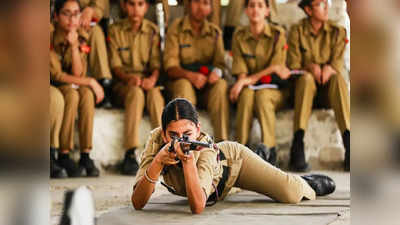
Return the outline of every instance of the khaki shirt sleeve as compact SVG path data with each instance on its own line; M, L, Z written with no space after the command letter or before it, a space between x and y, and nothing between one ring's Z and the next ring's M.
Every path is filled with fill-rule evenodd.
M333 68L339 73L342 73L344 66L344 55L346 44L347 37L345 28L341 27L339 27L337 31L337 35L333 36L334 40L333 41L335 42L332 53L330 63Z
M299 31L297 27L298 26L293 26L289 34L288 43L289 47L287 55L288 65L289 69L301 69L302 65L302 55L300 49L300 40Z
M276 44L275 45L274 54L272 57L270 65L285 65L287 56L287 44L284 30L282 29L280 32L278 40Z
M154 144L154 135L152 134L147 141L146 146L142 155L140 164L139 169L136 176L134 183L134 187L136 186L137 182L139 182L144 176L145 172L150 166L153 160L158 152L153 150Z
M180 50L179 45L178 34L179 36L178 29L178 22L174 22L174 24L168 29L165 46L164 54L163 58L164 68L166 70L170 69L174 67L180 67L180 63L179 52Z
M217 39L216 47L214 56L213 61L213 65L223 70L225 69L225 51L222 36L222 31L221 33L218 29L217 33L218 37L216 37Z
M213 174L214 168L216 168L218 164L217 159L217 152L213 150L209 149L210 150L202 150L202 151L197 161L197 166L199 179L200 181L200 185L204 191L207 199L212 194L214 190L213 183Z
M160 38L158 30L157 30L154 35L152 39L151 47L152 49L150 61L150 72L155 71L153 70L158 70L161 68L160 55L160 47L159 42L160 44Z
M120 57L118 50L119 46L116 39L116 34L118 31L116 27L112 26L111 26L109 30L109 49L110 65L111 69L113 69L123 67L122 59Z
M233 37L232 46L233 61L232 68L232 73L233 75L248 74L248 68L246 63L243 57L243 55L241 51L239 46L240 44L239 40L240 34L239 35L236 31Z
M91 0L89 4L89 6L93 8L97 19L100 20L106 15L106 11L108 7L107 6L108 3L106 2L109 0Z
M58 58L57 54L52 50L50 50L50 57L49 55L50 61L50 80L55 81L61 81L61 80L64 75L61 64L60 60Z

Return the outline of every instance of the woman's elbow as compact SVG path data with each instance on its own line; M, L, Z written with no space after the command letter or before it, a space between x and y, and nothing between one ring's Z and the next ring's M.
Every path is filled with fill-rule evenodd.
M197 206L192 206L191 209L192 214L201 214L204 210L205 206L201 205Z
M145 204L137 203L139 202L135 201L133 194L131 200L133 206L135 210L140 210L144 208Z

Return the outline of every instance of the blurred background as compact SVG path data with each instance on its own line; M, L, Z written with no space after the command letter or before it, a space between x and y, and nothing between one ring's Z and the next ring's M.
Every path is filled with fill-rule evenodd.
M400 63L400 0L347 0L349 14L351 19L351 65L352 143L351 193L352 197L351 214L352 224L398 224L400 195ZM1 0L0 6L0 158L0 224L8 225L15 224L49 224L48 163L49 138L48 117L48 81L49 15L49 1L29 0Z

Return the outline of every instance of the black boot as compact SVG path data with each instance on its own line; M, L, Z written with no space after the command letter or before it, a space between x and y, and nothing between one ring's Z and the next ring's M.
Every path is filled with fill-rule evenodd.
M66 173L65 169L64 169L58 165L58 164L55 157L56 149L52 148L50 148L50 178L65 178L67 177L67 173Z
M130 149L125 153L125 157L122 164L121 169L121 173L125 175L136 175L137 171L139 168L135 155L135 148L131 149Z
M81 166L82 171L86 171L86 176L91 177L98 177L100 173L98 168L96 168L96 167L93 160L89 158L89 153L81 153L81 157L79 163L80 168Z
M260 157L274 166L276 166L277 156L276 152L275 147L271 148L269 148L265 145L263 143L259 143L261 144L258 144L255 150L255 153L260 156Z
M343 133L342 139L343 137L343 142L345 150L344 171L350 171L350 132L351 131L347 130Z
M113 80L104 78L105 79L102 79L98 80L99 84L103 87L104 91L104 97L103 101L98 104L97 107L102 107L106 109L111 109L112 107L111 96L112 98L112 81Z
M231 26L225 26L224 28L223 35L224 45L226 50L231 50L232 48L232 42L233 34L235 30L235 27Z
M312 188L316 193L317 196L324 196L330 194L334 192L336 188L335 182L329 177L325 175L317 174L309 174L311 175L307 175L301 176Z
M298 130L294 135L294 137L290 153L290 156L289 169L293 171L300 172L304 172L310 170L310 165L306 162L305 158L304 147L304 140L303 142L304 136L304 130Z
M68 177L78 177L82 176L82 172L81 168L79 168L75 162L71 159L70 158L68 153L66 154L60 153L57 161L60 166L65 169L68 175Z

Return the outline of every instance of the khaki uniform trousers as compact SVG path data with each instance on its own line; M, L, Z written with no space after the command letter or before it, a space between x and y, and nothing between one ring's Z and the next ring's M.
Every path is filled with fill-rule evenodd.
M294 204L299 203L304 198L311 200L315 200L316 196L315 192L304 179L297 175L287 173L273 166L261 158L251 150L243 145L235 142L222 142L217 144L230 164L230 176L236 176L236 181L233 186L243 189L256 192L267 196L279 202ZM224 190L225 194L230 190ZM230 188L229 186L224 188Z
M105 40L105 36L102 30L98 24L89 30L89 44L91 48L90 52L88 56L88 61L89 75L96 79L112 79L111 73L108 60L107 49Z
M177 79L179 80L171 81L167 82L167 90L171 95L172 99L179 98L184 98L190 101L193 105L197 105L197 96L201 97L200 98L200 106L206 108L210 115L214 131L215 142L217 142L228 139L229 135L228 131L229 127L229 112L228 87L226 80L220 79L212 85L208 84L201 90L196 91L190 81L186 79Z
M212 0L212 12L210 16L209 17L209 21L213 23L218 26L220 26L220 17L221 5L221 1L219 0ZM190 10L189 0L184 0L184 14L187 15L189 14ZM236 1L238 0L234 0L232 1Z
M72 150L74 146L74 135L75 121L78 113L78 124L79 130L80 148L81 150L88 149L92 149L93 123L95 107L95 97L93 91L88 87L82 86L77 89L74 88L70 85L64 85L59 87L59 89L62 93L64 97L65 102L64 113L64 117L61 130L60 141L60 150Z
M62 94L56 87L50 86L50 99L49 103L50 107L50 147L55 148L59 148L59 138L61 127L63 121L64 107L64 98Z
M236 125L236 130L237 140L242 144L247 144L253 119L253 114L255 112L260 124L262 132L262 142L269 147L275 147L276 145L275 135L276 111L284 106L289 96L289 89L266 89L256 90L256 91L246 87L242 91L239 97L238 104L238 111Z
M313 106L314 98L317 97L317 103L325 107L330 107L334 110L339 129L342 133L346 130L350 130L350 102L348 89L345 81L342 75L338 74L331 77L327 84L323 86L318 85L311 73L307 73L297 78L295 85L295 108L294 131L301 129L306 130Z
M161 126L161 117L165 102L160 90L158 86L146 92L142 88L135 86L129 86L122 83L118 81L113 88L115 95L115 100L118 105L124 106L125 110L125 143L124 145L126 149L134 148L139 146L139 126L142 119L143 112L146 102L146 108L149 114L152 128L155 128Z

